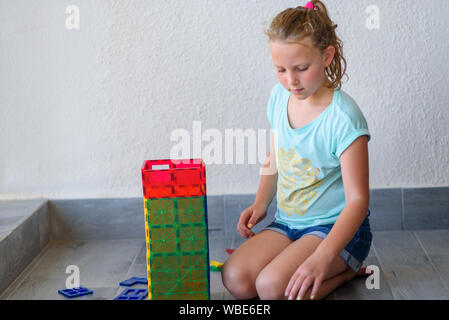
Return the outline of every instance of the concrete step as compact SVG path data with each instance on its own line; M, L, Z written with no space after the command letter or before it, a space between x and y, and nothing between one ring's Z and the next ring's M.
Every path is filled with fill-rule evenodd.
M49 241L49 234L48 199L33 199L31 200L22 200L0 201L0 292L7 288L18 276L26 267L41 251Z

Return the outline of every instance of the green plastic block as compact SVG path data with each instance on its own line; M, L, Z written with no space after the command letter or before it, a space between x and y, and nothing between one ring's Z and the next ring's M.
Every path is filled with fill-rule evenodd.
M197 197L154 199L145 199L146 216L145 221L147 225L147 259L149 286L149 299L175 299L179 300L190 299L209 299L209 263L206 208L206 197Z

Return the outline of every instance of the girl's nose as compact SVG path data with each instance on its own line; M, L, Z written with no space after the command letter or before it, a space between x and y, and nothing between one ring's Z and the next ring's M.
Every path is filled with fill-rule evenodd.
M290 85L295 85L299 82L298 81L293 74L290 73L288 77L288 81Z

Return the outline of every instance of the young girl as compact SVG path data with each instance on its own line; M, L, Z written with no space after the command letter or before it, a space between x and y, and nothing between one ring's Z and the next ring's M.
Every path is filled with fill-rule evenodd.
M274 86L268 103L267 114L272 130L271 148L266 160L264 171L254 203L241 213L237 228L239 234L248 239L231 254L223 266L222 279L225 286L233 296L239 299L322 299L343 283L364 272L361 267L369 252L372 239L369 222L369 186L368 143L370 136L365 118L354 100L345 92L341 90L341 80L346 68L346 62L342 54L342 44L335 32L336 27L329 18L326 7L321 1L309 1L304 7L290 8L277 15L267 31L272 57L280 83ZM256 235L250 230L266 217L268 207L277 191L277 209L274 221ZM268 166L275 169L270 172Z

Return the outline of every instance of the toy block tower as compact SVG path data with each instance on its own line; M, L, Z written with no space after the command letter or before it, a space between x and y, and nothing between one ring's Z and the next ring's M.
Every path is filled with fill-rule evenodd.
M147 255L148 297L154 300L205 300L210 298L209 259L207 212L206 183L205 166L201 159L191 159L189 160L155 160L145 161L141 169L142 173L145 215L145 224Z

